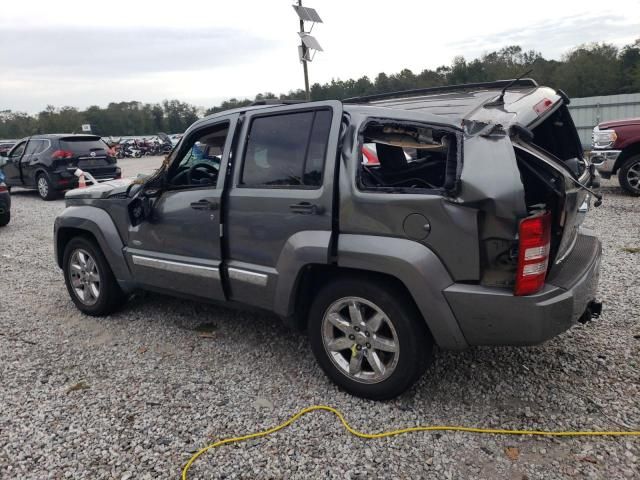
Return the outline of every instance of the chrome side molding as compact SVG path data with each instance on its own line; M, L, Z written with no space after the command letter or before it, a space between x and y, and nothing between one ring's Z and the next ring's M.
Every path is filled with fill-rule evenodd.
M268 281L268 275L238 268L230 267L228 271L229 278L251 284L259 286L266 286Z
M148 257L137 255L132 255L132 262L136 265L177 273L187 274L206 278L219 279L220 277L219 270L218 268L179 262L171 261Z

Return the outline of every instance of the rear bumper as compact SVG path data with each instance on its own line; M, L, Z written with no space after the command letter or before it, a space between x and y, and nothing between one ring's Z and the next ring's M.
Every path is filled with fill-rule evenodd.
M603 177L607 178L611 176L613 172L617 158L618 158L622 150L601 150L603 151L593 150L590 155L590 161L597 169Z
M543 290L534 295L515 297L510 290L472 285L453 284L444 291L445 296L450 305L467 341L471 345L534 345L554 337L570 328L587 312L596 297L601 255L601 244L595 236L580 234L572 253L561 265L557 265L550 273Z
M55 171L50 174L51 181L56 189L63 190L73 189L78 187L78 179L74 174L75 168L67 169ZM116 165L108 165L110 166L92 168L83 170L91 175L99 182L101 182L121 178L121 169Z

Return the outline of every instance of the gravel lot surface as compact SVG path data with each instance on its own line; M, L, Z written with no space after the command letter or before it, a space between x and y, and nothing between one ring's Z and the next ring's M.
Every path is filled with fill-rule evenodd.
M615 181L604 182L605 204L589 213L587 224L598 232L604 245L600 295L605 305L601 320L578 327L544 345L530 348L478 348L462 353L437 352L436 362L414 389L394 401L382 403L361 400L342 393L326 379L315 362L304 336L287 330L274 316L236 311L150 294L134 298L117 314L100 320L84 316L74 308L53 258L52 233L54 216L63 209L63 201L43 202L32 192L14 190L12 222L0 231L0 478L140 479L178 478L182 467L194 451L213 440L270 427L310 404L328 404L341 409L358 430L377 431L419 424L439 424L556 430L640 428L640 254L631 251L640 246L640 199L623 195ZM207 453L193 465L189 478L482 478L487 479L640 478L640 439L630 437L567 439L493 436L454 433L416 434L370 442L348 436L328 413L316 413L277 435ZM159 165L159 158L122 161L127 176Z

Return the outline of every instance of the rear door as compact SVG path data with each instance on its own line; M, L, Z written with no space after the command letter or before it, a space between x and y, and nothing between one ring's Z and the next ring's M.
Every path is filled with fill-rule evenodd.
M225 244L228 254L227 272L232 299L265 308L273 308L277 285L281 277L292 282L297 272L294 259L300 253L299 247L309 247L315 242L314 258L323 263L327 263L332 225L333 184L336 165L336 153L343 106L335 100L307 105L283 106L250 111L245 117L226 204Z

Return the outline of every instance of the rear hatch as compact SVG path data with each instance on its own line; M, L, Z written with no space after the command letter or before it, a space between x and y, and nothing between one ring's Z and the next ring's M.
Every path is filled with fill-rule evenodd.
M552 170L557 174L550 178L549 190L557 189L557 203L548 206L554 216L554 228L551 249L551 258L556 264L562 262L571 252L576 242L579 228L589 207L590 194L578 184L589 186L592 180L588 164L584 159L581 143L576 129L564 100L558 96L551 98L545 96L537 100L534 107L535 119L527 125L533 138L524 138L520 135L519 146L532 155L517 155L521 161L531 161L534 168ZM525 183L525 190L529 187Z
M521 90L511 95L507 91L503 105L491 105L499 95L499 91L471 114L480 127L500 124L509 134L524 193L524 206L513 211L519 224L526 217L533 218L550 212L550 232L548 252L544 255L548 260L546 275L559 268L572 252L578 238L578 230L584 219L590 198L590 193L579 185L591 186L592 175L584 159L580 141L567 107L565 96L545 87ZM513 280L519 247L519 237L509 254L509 261L503 264L504 256L503 251L508 241L490 222L485 222L483 235L486 263L483 269L482 284L494 286L509 286ZM506 243L496 243L493 237L498 238Z
M101 167L111 167L115 166L115 159L110 155L109 148L103 140L99 136L80 135L65 137L60 139L60 146L63 151L73 153L68 162L70 166L79 168L91 172L94 170L101 170Z
M567 107L569 100L563 92L547 87L542 87L526 79L507 88L501 101L499 101L501 90L497 88L477 91L463 95L458 94L458 101L465 104L457 107L460 112L466 112L464 120L471 123L502 125L506 129L523 135L511 135L519 138L520 145L532 152L532 157L517 154L520 164L525 157L532 160L534 168L551 169L556 173L547 179L552 183L549 189L558 191L556 205L546 205L553 208L555 241L552 241L552 257L557 264L569 255L576 241L578 229L584 218L588 205L589 193L577 185L576 180L582 184L589 186L592 180L577 131ZM528 197L540 200L541 196L534 193ZM531 211L535 204L527 204ZM474 100L476 106L471 108ZM525 191L529 187L525 183Z

